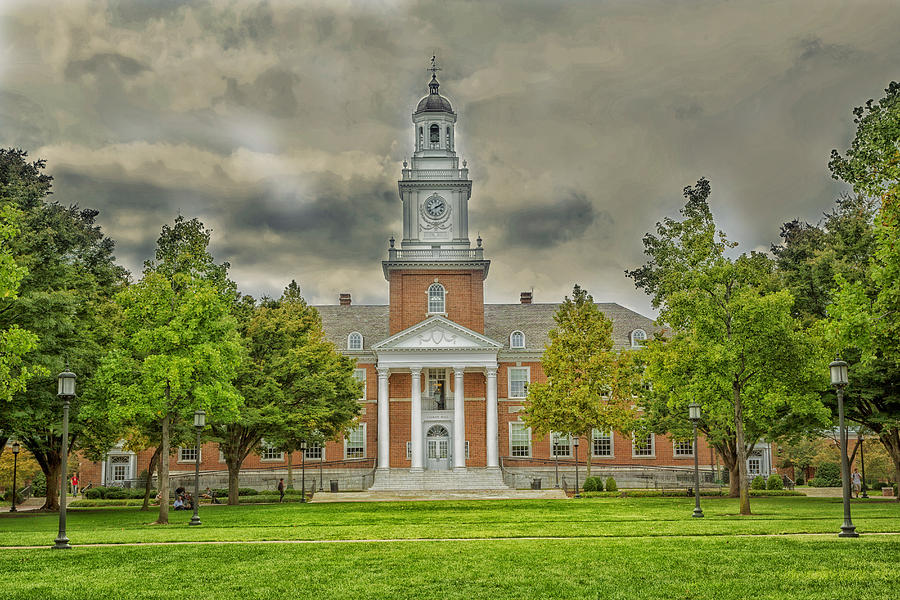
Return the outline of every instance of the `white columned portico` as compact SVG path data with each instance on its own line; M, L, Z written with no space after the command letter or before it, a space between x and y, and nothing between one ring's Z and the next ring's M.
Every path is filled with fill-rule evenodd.
M465 445L465 402L464 379L464 367L460 366L453 366L455 382L454 385L454 419L453 434L454 438L453 465L454 470L463 470L466 468Z
M410 472L419 472L423 471L423 455L422 422L421 381L421 366L410 367L411 377L411 420L410 427L411 455Z
M377 409L377 469L386 470L390 468L389 453L390 453L389 424L389 389L388 385L389 377L389 368L378 368Z
M489 367L486 371L486 454L487 461L485 465L489 468L499 468L498 410L497 395L497 369Z

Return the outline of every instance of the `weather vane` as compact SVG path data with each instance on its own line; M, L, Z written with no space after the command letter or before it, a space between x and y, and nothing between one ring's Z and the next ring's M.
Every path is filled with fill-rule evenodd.
M428 69L426 69L431 71L433 75L433 78L436 78L436 72L442 69L436 66L436 55L433 55L431 59L431 65Z

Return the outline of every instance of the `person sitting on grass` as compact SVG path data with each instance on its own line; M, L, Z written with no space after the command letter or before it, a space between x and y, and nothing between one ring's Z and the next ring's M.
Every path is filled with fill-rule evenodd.
M181 510L186 510L184 503L183 497L181 495L177 495L173 506L174 510L178 511Z
M211 490L211 488L207 487L205 492L201 496L201 498L210 499L212 504L220 504L219 500L217 499L215 491Z

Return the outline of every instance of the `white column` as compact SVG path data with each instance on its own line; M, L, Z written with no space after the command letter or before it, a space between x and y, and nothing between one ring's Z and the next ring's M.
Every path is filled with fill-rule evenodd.
M455 385L454 398L454 429L453 434L454 440L453 465L454 469L466 469L465 452L465 428L464 371L463 367L454 366Z
M411 431L410 435L411 447L411 466L410 471L422 472L423 468L422 412L421 393L421 367L411 367Z
M499 468L499 456L497 387L497 368L486 368L486 440L487 468Z
M377 415L377 469L387 470L390 466L389 455L390 450L389 427L389 368L378 368L378 386L377 390L378 394Z

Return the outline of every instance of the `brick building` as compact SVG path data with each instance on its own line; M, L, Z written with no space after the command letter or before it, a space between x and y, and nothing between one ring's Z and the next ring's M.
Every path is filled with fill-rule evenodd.
M328 338L343 352L357 359L357 377L366 384L358 427L346 439L307 450L307 461L325 461L332 469L349 468L366 458L373 477L362 484L373 489L481 488L492 489L514 483L508 473L535 474L556 468L556 459L563 459L564 470L574 453L573 443L565 434L536 438L520 419L528 383L544 380L540 359L559 304L533 304L531 292L522 292L518 303L484 304L484 286L490 267L480 237L471 244L467 211L472 189L465 160L461 165L455 150L456 115L433 75L426 95L412 112L415 148L409 163L404 161L399 187L403 225L399 248L392 237L382 269L389 286L389 305L354 305L350 293L341 293L337 305L317 306ZM641 441L615 433L595 431L580 443L581 460L588 451L597 468L693 467L693 444L652 435ZM654 326L651 319L613 303L599 303L599 308L612 322L615 346L638 349ZM82 481L132 478L146 468L150 458L114 449L95 473L82 474ZM248 458L245 469L285 466L287 457L271 448ZM221 470L226 468L214 443L202 447L202 470ZM194 449L184 447L170 459L173 472L190 471L194 463ZM704 470L714 464L714 457L702 439L698 451ZM756 472L768 473L770 462L754 456Z

